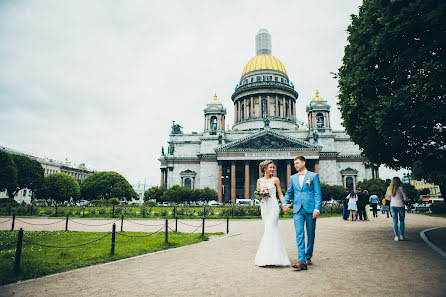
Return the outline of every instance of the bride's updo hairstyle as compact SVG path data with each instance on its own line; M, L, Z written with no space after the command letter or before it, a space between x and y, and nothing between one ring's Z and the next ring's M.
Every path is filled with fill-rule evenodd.
M261 162L259 166L260 169L263 174L266 174L266 170L269 164L271 164L274 162L271 160L266 160L262 162Z

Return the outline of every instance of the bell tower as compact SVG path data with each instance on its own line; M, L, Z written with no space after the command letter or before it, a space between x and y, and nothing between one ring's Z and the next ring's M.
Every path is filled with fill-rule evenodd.
M322 99L319 95L319 91L316 91L316 97L312 99L309 105L307 106L306 111L308 115L308 124L310 131L327 132L331 131L330 116L330 106L326 100Z
M212 101L207 104L204 110L204 132L210 135L217 135L218 132L224 132L225 128L225 120L226 110L218 99L216 93Z

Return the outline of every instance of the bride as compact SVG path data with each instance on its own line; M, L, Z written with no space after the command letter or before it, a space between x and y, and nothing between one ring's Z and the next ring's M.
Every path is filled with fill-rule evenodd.
M276 189L281 202L284 198L282 192L279 179L273 176L275 168L272 160L265 160L260 165L260 169L264 176L264 177L257 180L257 188L261 188L265 187L269 189L270 196L261 200L261 213L264 226L264 233L259 246L255 259L255 265L263 267L268 266L289 266L290 262L278 227L279 209L276 194Z

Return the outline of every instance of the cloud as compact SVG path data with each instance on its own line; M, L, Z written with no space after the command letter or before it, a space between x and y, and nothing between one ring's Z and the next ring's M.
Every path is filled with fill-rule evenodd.
M254 36L260 27L267 27L272 34L273 52L283 63L300 96L297 105L298 118L306 120L305 108L318 88L321 96L332 105L332 117L334 128L341 128L340 114L336 107L337 83L329 73L340 66L347 35L345 31L350 21L349 15L357 12L361 1L327 1L320 1L135 1L45 1L44 5L39 1L2 1L0 7L0 144L42 156L82 163L100 170L114 170L123 174L132 182L147 180L151 185L159 183L159 157L162 144L166 145L172 119L178 121L187 132L203 130L202 110L215 92L228 110L227 122L233 124L233 108L230 97L245 65L255 54Z

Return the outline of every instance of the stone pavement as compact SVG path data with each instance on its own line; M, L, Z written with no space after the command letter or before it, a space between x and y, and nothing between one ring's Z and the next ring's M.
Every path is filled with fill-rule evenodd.
M318 219L314 260L314 265L307 271L296 272L289 268L259 268L252 264L263 230L263 226L260 220L232 220L230 235L214 240L180 248L100 265L92 266L64 273L15 284L0 288L0 296L205 296L423 296L446 296L446 260L426 245L419 236L419 231L433 227L446 227L446 219L408 213L406 217L406 233L407 241L393 242L392 221L381 215L369 222L358 222L342 221L339 217ZM279 220L279 225L291 261L296 263L297 255L293 225L291 219Z

